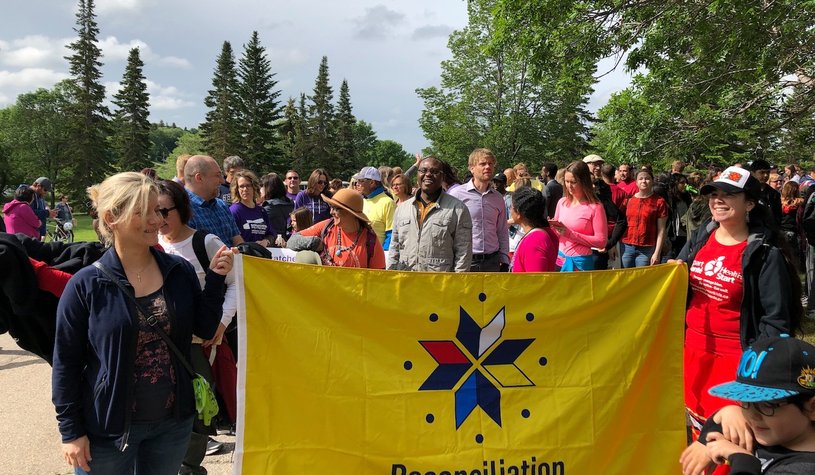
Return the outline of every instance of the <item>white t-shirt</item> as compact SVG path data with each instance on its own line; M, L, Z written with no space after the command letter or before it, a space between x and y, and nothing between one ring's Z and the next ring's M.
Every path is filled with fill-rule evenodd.
M201 287L203 289L206 271L209 267L209 263L201 264L196 257L192 242L194 234L180 242L171 243L165 240L163 235L159 235L159 243L167 254L175 255L182 257L191 263L194 268ZM226 287L226 292L223 305L223 310L221 322L225 327L230 324L237 310L237 287L233 270L227 274L225 281ZM223 243L218 237L213 234L207 234L204 241L206 251L208 256L214 256Z

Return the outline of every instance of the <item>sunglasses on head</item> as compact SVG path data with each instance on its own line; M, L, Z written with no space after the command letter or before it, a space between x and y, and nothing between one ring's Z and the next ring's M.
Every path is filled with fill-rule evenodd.
M159 208L159 212L162 216L163 218L167 218L170 212L171 211L177 209L177 208L178 207L174 206L170 208Z

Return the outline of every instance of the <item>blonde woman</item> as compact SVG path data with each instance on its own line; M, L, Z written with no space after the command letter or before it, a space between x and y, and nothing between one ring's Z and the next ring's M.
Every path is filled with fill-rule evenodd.
M222 245L209 264L203 292L193 268L186 260L156 250L158 229L162 223L164 210L159 207L157 185L143 174L130 172L115 175L87 190L100 219L99 231L109 248L99 261L116 282L94 266L85 267L70 279L58 306L52 377L52 395L63 443L63 456L79 475L91 472L95 475L128 473L177 474L188 444L196 409L190 376L152 326L160 326L188 359L192 333L208 339L213 337L220 321L224 292L224 277L232 269L233 253ZM132 302L133 298L151 314L143 315Z

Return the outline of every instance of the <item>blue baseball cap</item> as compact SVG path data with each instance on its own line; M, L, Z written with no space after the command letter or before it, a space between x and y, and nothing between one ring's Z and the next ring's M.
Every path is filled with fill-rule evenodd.
M754 402L773 401L801 394L815 396L815 346L801 340L783 335L759 340L753 343L743 354L738 367L736 380L712 387L709 391L711 395L739 402Z

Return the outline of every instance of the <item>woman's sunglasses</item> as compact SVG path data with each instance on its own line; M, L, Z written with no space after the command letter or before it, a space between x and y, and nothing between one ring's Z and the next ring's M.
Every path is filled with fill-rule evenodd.
M178 207L174 206L170 208L159 208L158 210L160 214L161 214L163 218L167 218L170 212L171 211L177 209L177 208Z

